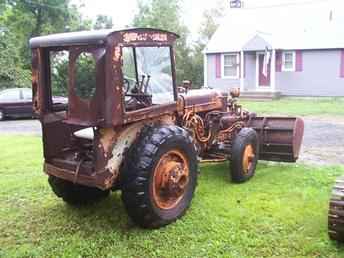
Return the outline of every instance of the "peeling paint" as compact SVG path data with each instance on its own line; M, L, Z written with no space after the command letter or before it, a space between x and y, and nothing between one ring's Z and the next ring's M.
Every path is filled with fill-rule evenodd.
M100 133L101 137L100 139L100 143L103 149L105 154L106 154L111 151L110 150L110 149L114 143L115 140L117 136L117 134L114 129L110 128L103 128L105 129L100 129Z
M168 37L166 33L144 33L131 32L127 33L124 33L123 36L123 41L126 43L141 41L147 41L149 40L159 42L164 42L168 41Z
M112 157L108 162L106 168L107 169L114 175L118 174L119 168L124 158L125 153L127 150L133 143L137 137L144 125L144 123L137 123L130 126L120 133L117 139L116 138L116 143L113 147L112 153Z
M125 43L129 43L133 41L146 41L147 39L147 33L143 33L129 32L130 33L125 33L123 36L123 40Z
M168 40L167 35L168 34L154 33L156 34L152 34L151 37L153 41L166 41Z
M120 46L116 46L114 50L114 52L113 61L116 62L120 61L121 57L121 48Z

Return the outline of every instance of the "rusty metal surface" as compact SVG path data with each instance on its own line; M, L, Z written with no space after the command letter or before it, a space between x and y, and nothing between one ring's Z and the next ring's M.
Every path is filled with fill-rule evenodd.
M206 90L208 91L201 92L194 95L189 93L183 96L184 98L184 113L186 113L190 111L192 111L196 113L213 111L216 110L220 110L225 111L227 104L227 99L224 99L223 95L217 91L213 90Z
M118 128L103 128L94 131L94 136L88 136L78 133L75 128L72 134L85 138L83 144L91 144L92 146L89 151L92 157L87 156L85 152L85 147L82 147L82 143L80 139L76 140L66 139L60 147L56 146L49 151L56 151L48 155L51 159L46 159L45 173L58 177L58 173L63 173L63 178L81 184L91 186L95 186L102 189L108 189L118 182L118 178L121 166L124 161L126 153L140 134L142 128L146 125L154 123L173 124L175 119L169 115L163 116L158 119L151 119ZM55 130L62 130L58 126ZM69 144L68 148L63 144ZM57 135L57 132L51 132Z
M32 73L33 109L42 122L44 154L47 164L45 171L56 176L60 173L71 179L73 173L78 175L72 180L82 184L93 182L94 186L105 188L111 187L118 175L124 152L129 148L143 124L137 124L127 127L126 124L142 121L149 122L153 119L168 123L177 119L172 117L177 108L176 103L160 106L154 106L144 109L131 112L125 112L122 100L123 77L122 72L122 48L126 46L169 46L172 51L173 44L178 37L175 33L152 29L127 30L93 34L75 33L49 36L31 40L32 54ZM68 96L69 104L67 113L57 114L52 107L50 69L50 52L67 50L69 54L68 80ZM77 96L75 72L76 68L76 60L80 54L85 52L90 53L96 60L96 93L91 99L82 99ZM94 139L83 139L73 136L75 132L88 127L96 128L94 132ZM174 71L175 59L173 54L171 60ZM173 80L175 85L175 75L173 71ZM86 162L91 163L90 167L86 166ZM91 176L88 171L93 171ZM82 178L87 175L87 179Z
M187 157L184 154L177 150L172 150L163 155L158 162L156 166L154 171L152 189L151 191L153 199L155 203L160 209L167 210L171 209L177 206L183 197L185 193L185 189L188 184L189 180L189 169Z
M125 157L126 152L132 145L139 135L142 129L146 125L143 123L136 123L131 125L119 132L117 137L111 139L111 141L107 144L111 146L106 153L111 153L111 159L108 160L105 169L112 174L112 181L116 180L120 172L120 167ZM106 135L103 136L106 137Z
M247 145L244 151L243 156L243 160L242 164L243 168L245 174L248 174L252 167L254 163L254 160L256 156L256 154L252 145Z
M103 189L110 189L115 182L119 173L119 168L123 159L124 154L136 138L143 125L134 124L133 126L126 128L114 130L112 129L102 129L98 132L95 133L94 144L92 145L93 151L89 150L92 157L89 157L85 154L80 142L76 146L72 146L54 154L54 158L46 160L45 173L56 176L60 173L62 178L68 180L73 180L73 182L90 186L94 186Z
M68 95L69 103L67 120L64 122L71 124L75 124L87 126L96 126L104 121L104 109L102 104L105 100L104 84L105 84L104 78L105 62L105 49L101 47L84 46L86 47L75 47L69 48L69 65L68 72L69 76L68 91ZM89 99L83 99L77 96L76 89L77 88L76 81L76 65L77 59L81 53L90 53L94 57L97 64L96 69L96 88L95 95Z
M170 34L174 34L176 38L180 37L177 34L170 32L158 29L150 28L134 28L136 29L113 30L109 29L105 30L101 30L87 31L76 32L62 33L45 36L36 37L31 39L29 43L31 48L54 47L74 46L93 45L100 45L105 43L110 34L124 32L128 33L129 36L138 31L143 31L156 32L156 35L159 35L160 32L165 32ZM156 39L160 36L156 36L155 39Z
M259 138L260 146L260 159L264 160L279 161L290 162L294 162L298 159L304 131L304 125L303 120L299 118L281 117L254 117L248 122L247 126L252 128L256 130L258 134Z
M147 115L150 118L159 117L162 110L165 114L175 112L177 108L174 102L170 105L155 107L153 106L148 108L143 111L139 110L130 112L125 112L124 106L122 103L123 76L122 71L122 48L125 47L153 46L160 47L165 46L170 48L172 53L174 53L173 49L173 45L177 38L175 34L162 31L139 29L135 31L123 31L119 33L115 33L109 36L107 49L108 55L108 62L111 62L111 69L108 70L106 82L106 95L113 95L115 98L107 98L105 102L106 107L113 107L111 108L106 108L105 113L105 119L108 125L110 120L113 126L132 122L140 120L143 116ZM174 72L175 68L175 59L173 55L171 58L172 72L175 100L177 99L176 80L176 76ZM111 111L115 109L115 113Z
M164 31L145 29L129 29L104 34L104 44L98 45L92 45L92 42L78 46L62 44L61 46L54 43L54 47L32 48L32 64L33 76L32 80L34 101L34 109L37 115L43 116L52 109L51 104L50 66L49 53L52 51L58 51L65 50L69 51L69 66L68 71L69 75L68 88L69 108L66 123L87 126L99 126L108 127L121 125L139 120L142 113L146 113L148 110L141 112L125 112L122 101L123 76L122 71L122 48L128 46L166 46L172 49L175 41L178 37L176 34ZM96 71L96 84L97 84L95 96L88 100L79 98L76 94L75 75L75 66L77 57L84 52L91 53L96 59L97 64ZM148 118L157 117L161 114L153 106ZM174 55L171 58L173 74L173 81L175 85L175 60ZM170 113L176 111L176 105L171 103L165 110ZM49 36L43 40L49 41ZM50 40L55 41L52 35ZM86 35L81 39L86 40ZM177 97L176 88L175 90L175 97Z

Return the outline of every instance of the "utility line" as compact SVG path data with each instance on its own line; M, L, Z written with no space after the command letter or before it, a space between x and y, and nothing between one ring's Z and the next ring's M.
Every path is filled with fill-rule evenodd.
M324 2L335 1L333 0L309 0L311 1L295 2L286 3L282 4L268 5L263 6L249 7L238 8L238 9L245 10L263 9L270 8L283 7L294 6L298 6L312 4Z

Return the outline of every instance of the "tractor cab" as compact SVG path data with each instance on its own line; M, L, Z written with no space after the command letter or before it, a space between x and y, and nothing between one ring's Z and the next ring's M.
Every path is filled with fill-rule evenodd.
M34 111L42 117L57 111L65 111L63 123L93 127L98 125L107 127L121 125L142 119L141 113L147 114L146 107L151 109L149 116L154 116L154 110L159 110L159 115L163 112L171 112L170 108L175 102L177 97L173 45L178 36L176 34L160 30L150 29L130 29L119 31L103 30L99 31L67 33L34 38L29 42L32 50L34 105ZM64 92L68 95L69 103L67 110L56 109L52 99L52 93L60 87L65 87ZM64 84L54 82L55 75L61 67L61 62L65 62ZM61 80L61 76L55 80Z

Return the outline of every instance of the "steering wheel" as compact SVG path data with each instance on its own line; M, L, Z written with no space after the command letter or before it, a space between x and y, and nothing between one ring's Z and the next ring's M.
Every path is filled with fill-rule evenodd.
M144 75L141 82L137 82L134 88L130 89L130 83L129 79L125 78L123 80L123 88L125 96L131 98L127 100L127 105L137 106L135 107L137 108L133 107L132 109L142 108L147 107L152 105L152 95L148 94L147 93L148 86L150 78L150 76L149 75L146 82L145 79Z

